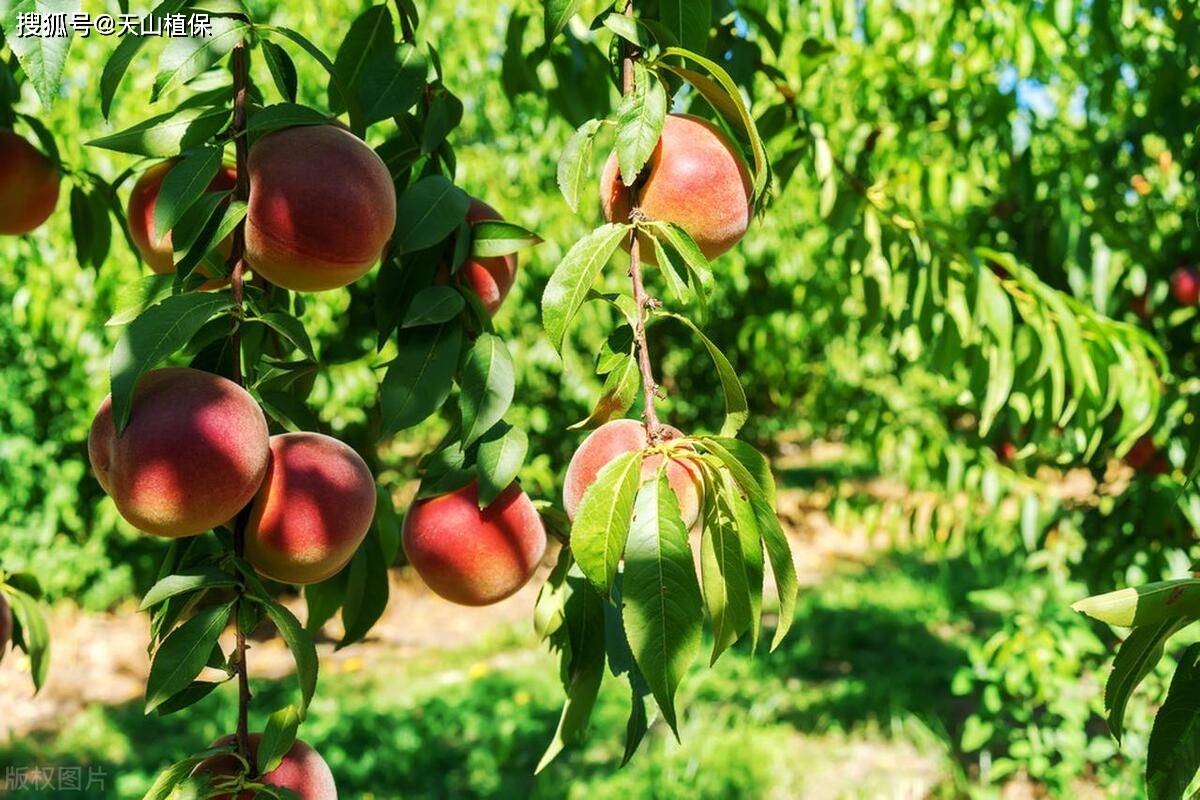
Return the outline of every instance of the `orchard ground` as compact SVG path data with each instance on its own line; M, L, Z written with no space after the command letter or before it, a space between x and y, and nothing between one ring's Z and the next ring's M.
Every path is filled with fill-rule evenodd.
M589 741L535 779L533 768L558 715L560 701L553 657L538 644L529 623L530 609L549 564L520 593L494 606L464 611L431 593L408 567L393 571L390 607L365 643L335 653L340 623L331 621L321 636L322 684L305 736L328 760L346 797L417 797L909 798L973 796L1019 798L1057 796L1018 775L987 785L957 745L977 698L951 695L956 673L970 666L970 641L988 636L988 622L962 615L969 592L992 585L998 565L959 557L937 564L864 517L830 518L832 497L853 494L876 505L921 499L886 479L858 474L857 462L842 445L820 443L801 446L784 441L775 466L782 478L779 508L791 539L804 589L794 635L770 659L737 646L710 672L696 670L682 690L690 695L681 746L659 722L645 754L617 772L626 699L606 683ZM63 602L54 610L55 667L44 693L31 699L25 660L17 653L0 670L0 763L21 766L81 766L101 769L108 777L107 797L138 797L175 754L213 739L232 723L232 685L183 713L165 718L142 714L148 620L128 607L93 614ZM292 693L292 659L279 638L263 635L253 643L253 687L264 708L276 707ZM1075 473L1057 483L1062 494L1085 502L1095 487ZM1070 787L1078 798L1109 796L1092 777L1082 777ZM1134 786L1134 767L1116 785ZM292 597L287 603L301 615L304 602ZM29 789L17 797L53 797Z

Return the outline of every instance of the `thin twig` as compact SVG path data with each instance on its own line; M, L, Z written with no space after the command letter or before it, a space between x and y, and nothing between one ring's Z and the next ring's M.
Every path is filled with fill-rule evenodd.
M231 57L234 97L234 108L231 132L235 141L237 171L235 193L236 199L244 202L249 198L248 144L245 132L249 57L244 40L234 47ZM236 736L238 750L249 766L251 777L257 773L256 764L250 753L248 723L249 704L251 699L246 655L247 649L246 637L241 625L241 612L245 598L244 580L239 587L239 596L235 609L236 647L234 661L238 676L239 692L237 729ZM234 230L230 259L231 287L235 310L231 340L234 379L240 384L244 384L241 347L241 330L244 297L245 249L244 219ZM234 523L235 553L240 560L245 555L245 529L248 515L244 509Z
M644 402L643 417L648 441L652 444L657 443L661 437L662 426L657 416L655 404L659 387L654 379L647 341L645 323L649 309L655 302L645 291L641 269L640 240L638 232L635 228L630 235L630 267L629 272L633 289L633 297L637 310L634 331ZM634 89L634 62L641 57L641 51L628 41L622 40L623 51L622 72L623 92L626 96ZM643 178L639 176L628 188L630 209L630 222L640 221L639 195ZM627 0L623 13L631 19L634 15L633 0Z

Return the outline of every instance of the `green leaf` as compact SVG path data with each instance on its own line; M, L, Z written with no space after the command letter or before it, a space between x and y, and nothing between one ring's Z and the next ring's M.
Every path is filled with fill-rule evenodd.
M1180 658L1166 699L1156 716L1147 749L1146 786L1149 800L1178 800L1183 797L1200 766L1200 643L1189 645Z
M150 38L145 36L123 36L105 64L100 79L101 110L105 119L109 118L113 98L133 59ZM176 12L186 5L187 0L162 0L150 13L151 17L159 19Z
M138 610L144 611L174 596L204 589L235 586L239 583L234 576L214 567L192 569L178 574L169 575L157 581L145 595Z
M542 297L543 325L555 349L562 352L567 329L587 297L592 285L610 259L629 229L627 224L604 224L574 244L557 267L548 282Z
M607 596L612 586L629 537L635 499L641 483L643 451L635 450L621 455L606 464L585 491L575 515L571 535L571 548L582 572L601 593Z
M689 328L702 342L713 360L724 395L726 414L720 435L724 437L734 437L749 416L749 409L744 390L730 362L711 340L689 319L681 315L670 312L656 311L654 315L676 319Z
M569 139L560 157L557 167L557 184L565 200L572 211L578 213L582 198L588 190L592 156L596 137L602 127L606 124L605 120L591 119L581 125Z
M431 286L421 290L413 299L401 327L407 328L431 325L438 325L449 322L459 315L465 307L465 301L461 293L449 286Z
M400 197L397 203L397 224L394 239L402 253L409 253L427 248L442 241L464 221L469 203L469 196L445 177L440 175L433 175L419 181L408 188Z
M40 691L44 684L48 673L51 648L48 624L43 607L36 598L36 594L24 590L24 584L18 589L16 576L9 576L9 585L0 585L0 591L7 595L13 615L20 628L25 651L30 660L32 678L36 691ZM36 592L37 584L27 587Z
M43 108L49 110L58 94L68 53L74 32L69 28L65 37L16 37L20 14L32 13L46 17L56 14L65 14L68 21L83 8L80 0L17 0L10 5L5 2L6 10L3 20L3 29L9 33L6 42L41 101Z
M624 415L633 404L640 384L640 373L636 359L632 355L622 354L620 363L608 373L599 398L587 418L569 426L568 430L591 429Z
M312 343L305 328L300 320L290 314L280 311L270 311L253 318L257 321L263 323L282 336L312 362L318 362Z
M281 46L269 40L261 40L262 52L275 85L282 98L289 103L295 103L297 98L298 84L298 77L296 68L291 58Z
M144 796L142 800L169 800L177 786L187 780L196 766L209 757L216 755L233 751L233 745L216 748L211 748L203 752L192 755L173 764L160 773Z
M106 322L106 326L116 326L128 324L147 309L171 294L172 276L154 274L142 278L121 288L116 300L113 316Z
M229 123L231 111L223 107L205 107L201 108L185 108L148 119L120 132L89 141L86 145L119 152L150 157L171 157L183 150L207 142Z
M632 90L625 94L616 114L617 124L616 147L619 169L623 182L628 186L632 186L658 145L667 111L667 97L665 89L657 74L650 72L641 61L634 61L634 80Z
M674 251L680 255L689 274L690 285L700 301L703 312L707 313L707 295L714 282L712 268L707 258L689 234L681 227L673 223L654 222L650 224L656 235L656 241L660 236Z
M315 635L321 628L337 611L342 605L347 589L349 570L343 569L333 576L317 583L306 585L303 590L307 609L305 629Z
M370 124L403 114L419 100L424 89L429 66L421 51L413 45L403 44L369 60L361 74L357 88L360 96L366 124Z
M776 485L770 463L766 457L751 445L741 440L725 437L704 437L704 441L712 442L718 445L744 469L761 489L765 497L770 504L774 505L776 500Z
M676 689L699 651L703 616L701 595L694 568L692 555L677 499L668 482L664 470L660 470L657 477L647 482L638 493L635 503L634 520L625 549L625 569L623 586L625 630L637 665L646 679L667 723L678 738L678 728L674 703Z
M331 117L309 107L292 103L277 103L254 111L248 118L247 131L253 137L258 137L273 131L292 127L305 126L326 125L331 123Z
M570 20L579 10L583 4L583 0L544 0L544 23L545 39L548 44L562 32Z
M285 607L277 603L266 599L253 598L262 605L292 653L297 669L297 676L301 692L301 702L299 706L299 714L302 719L306 716L307 710L315 691L319 666L315 645L311 634L302 627L296 617Z
M427 155L437 152L445 142L448 136L461 122L465 108L461 100L443 87L439 87L432 93L421 138L421 152Z
M171 632L159 646L152 662L147 680L145 709L148 714L164 701L186 688L204 668L221 633L227 625L234 606L234 600L203 610Z
M368 8L352 22L340 46L333 62L336 73L343 85L357 89L364 71L370 62L395 51L396 47L394 25L390 10L386 4L382 3ZM335 86L331 81L328 100L330 110L336 114L345 111L345 105Z
M478 489L478 501L481 508L488 507L515 479L524 462L528 447L528 439L525 431L502 422L497 424L480 439L476 465Z
M573 556L570 548L565 546L560 549L555 565L547 579L540 589L535 603L534 616L534 628L539 640L545 640L560 629L565 615L565 603L570 593L567 581L568 575L574 563Z
M1191 619L1200 617L1200 579L1187 578L1156 582L1133 588L1127 588L1087 598L1072 605L1074 610L1111 625L1125 627L1153 625L1172 619Z
M151 96L151 102L155 102L165 93L177 86L184 84L206 71L227 54L249 34L251 27L247 22L233 18L213 16L210 20L212 25L212 36L175 38L170 39L158 62L158 69Z
M603 598L581 577L573 572L567 576L570 593L565 603L563 624L556 636L562 639L559 644L563 665L561 671L567 696L555 735L536 767L535 774L540 773L565 747L581 739L595 703L603 677L605 658L605 651Z
M134 390L138 380L143 374L186 345L200 328L217 314L227 312L232 306L230 298L221 293L200 293L192 292L169 297L146 310L128 326L115 346L111 360L111 385L114 422L118 434L124 431L130 417Z
M471 256L478 258L485 258L505 256L536 245L544 241L541 237L525 228L510 222L498 220L485 220L471 225Z
M510 407L515 391L515 368L505 342L495 335L484 333L478 337L466 357L459 373L461 421L463 433L462 442L467 447L500 420Z
M701 570L704 600L712 623L714 645L710 664L714 664L721 654L751 627L752 620L749 581L733 508L728 503L723 492L706 492L705 519L701 542Z
M156 709L156 714L161 717L169 716L192 706L210 694L225 681L194 681L182 690L159 704Z
M300 710L294 705L289 705L271 714L264 729L257 751L257 770L259 775L264 775L276 769L281 763L283 758L291 749L295 742L298 729L302 716Z
M401 334L398 341L399 349L397 357L390 365L381 385L382 438L415 425L427 418L444 404L453 386L453 379L458 363L462 334L461 326L454 322L436 326L427 326L410 329Z
M377 535L369 535L355 554L348 568L347 588L342 611L344 634L337 646L339 650L364 639L374 624L382 615L386 607L389 594L388 569Z
M1163 657L1166 640L1190 623L1184 620L1172 619L1151 625L1134 628L1118 649L1104 690L1104 702L1110 730L1114 738L1119 742L1123 734L1124 713L1131 694Z
M682 47L703 54L707 47L711 22L711 0L659 0L659 17L666 27L678 40Z
M205 146L188 152L171 167L164 178L154 206L153 221L153 234L156 239L160 239L170 232L186 211L200 199L221 167L223 153L221 147Z

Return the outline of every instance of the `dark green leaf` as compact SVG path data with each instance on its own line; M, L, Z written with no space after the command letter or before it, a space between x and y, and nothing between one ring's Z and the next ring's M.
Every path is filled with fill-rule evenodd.
M469 445L501 419L511 404L515 389L515 368L508 350L503 340L494 335L485 333L479 336L467 354L459 374L461 419L464 445Z
M431 415L444 404L453 386L453 379L458 363L462 332L461 326L456 321L442 325L413 328L402 333L398 340L399 350L397 357L390 365L381 385L382 428L380 437L386 437L417 424Z
M235 602L230 601L203 610L171 632L157 649L147 679L145 707L147 713L154 711L156 707L188 686L205 666L220 634L227 624Z
M543 325L552 345L561 352L568 327L587 297L592 285L616 250L629 228L626 224L607 224L598 228L577 242L568 252L555 270L547 284L542 297Z
M470 198L443 175L433 175L419 181L408 188L399 198L397 204L397 224L394 240L403 254L427 248L442 241L460 225L465 218Z
M582 572L603 596L608 594L615 578L629 537L635 501L640 486L643 457L642 451L636 450L621 455L608 462L585 491L575 514L571 536L571 548Z
M515 479L524 462L528 446L526 432L501 421L480 438L477 458L476 471L478 482L478 501L481 508L488 507Z

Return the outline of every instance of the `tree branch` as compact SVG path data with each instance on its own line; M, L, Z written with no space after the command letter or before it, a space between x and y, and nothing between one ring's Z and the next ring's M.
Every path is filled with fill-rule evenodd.
M235 144L236 158L236 176L235 199L246 202L249 196L248 149L246 129L249 58L246 44L243 40L235 46L231 55L231 69L233 81L234 105L231 133ZM251 697L246 656L247 648L246 637L241 625L241 613L245 599L245 584L244 579L238 589L239 596L235 609L236 646L234 660L238 676L239 694L236 740L239 753L248 763L251 777L257 773L256 761L251 758L249 745L248 714ZM244 383L241 346L241 327L243 316L245 260L244 218L234 230L230 259L231 288L235 309L231 338L234 380L240 385ZM245 555L245 529L248 517L248 506L236 519L234 525L235 553L240 560Z
M640 238L636 229L630 233L630 275L637 312L634 329L634 335L639 369L641 376L644 409L643 416L648 440L652 445L661 439L662 426L657 416L655 404L659 387L654 378L648 348L645 325L648 309L656 303L645 291L641 269ZM630 42L622 40L623 59L622 64L623 93L627 95L634 89L634 62L642 56L640 50ZM630 208L629 222L640 222L639 196L643 179L639 175L628 188ZM634 17L633 0L627 0L623 13L630 18Z

